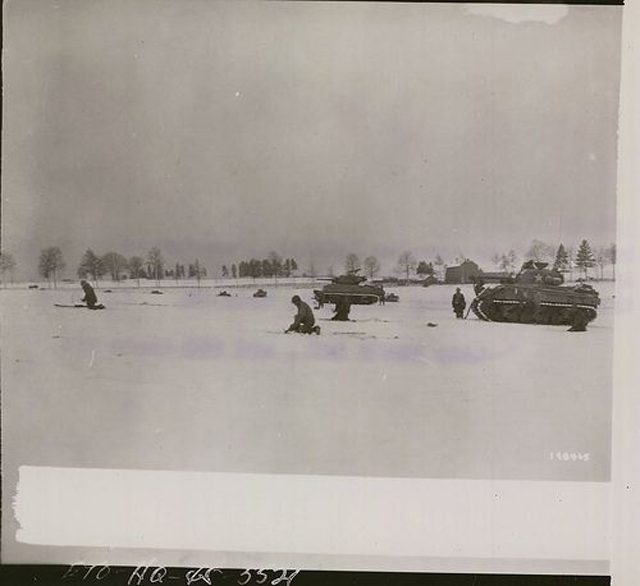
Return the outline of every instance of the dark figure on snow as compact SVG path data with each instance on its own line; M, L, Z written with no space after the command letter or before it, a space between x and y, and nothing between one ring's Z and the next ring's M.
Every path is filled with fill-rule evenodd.
M81 300L83 302L87 304L87 308L94 310L95 309L102 309L105 307L101 304L97 304L97 297L93 288L87 281L83 280L80 283L85 295Z
M341 299L335 304L335 314L331 319L334 321L349 321L349 316L351 304L350 302L343 298L339 298Z
M452 301L452 305L456 318L463 318L464 310L466 307L466 301L464 296L460 288L456 288L456 291L453 296Z
M588 319L586 313L577 308L575 308L573 312L571 327L568 331L571 332L583 332L587 330Z
M309 334L313 333L320 334L320 327L315 325L315 319L312 311L309 305L303 301L301 299L298 295L294 295L291 300L298 310L293 322L284 333L295 332Z

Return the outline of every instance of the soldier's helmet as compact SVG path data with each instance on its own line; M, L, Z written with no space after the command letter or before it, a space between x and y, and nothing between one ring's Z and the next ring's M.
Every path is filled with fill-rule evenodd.
M301 302L301 298L297 295L295 295L291 298L291 302L296 305Z

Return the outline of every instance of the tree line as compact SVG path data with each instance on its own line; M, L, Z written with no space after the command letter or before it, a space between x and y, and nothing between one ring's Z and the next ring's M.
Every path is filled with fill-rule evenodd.
M184 278L196 279L198 282L208 274L197 258L185 271L185 265L178 262L174 267L168 267L159 247L152 247L144 257L135 255L129 258L117 252L111 251L101 255L97 254L90 248L85 251L76 272L79 278L92 280L96 284L106 275L110 276L112 281L117 282L128 278L136 281L140 286L140 279L153 279L157 283L166 278L172 278L177 281ZM39 275L56 287L61 272L66 266L60 247L51 247L41 250L38 266Z
M270 252L268 257L261 260L253 258L246 260L241 260L237 265L234 263L230 265L230 269L227 265L222 265L221 270L221 274L222 278L242 278L249 277L253 278L266 277L270 278L289 277L298 271L298 265L294 258L288 258L284 259L276 252Z
M119 253L111 251L101 255L97 254L91 249L86 250L77 269L78 278L91 278L96 283L107 274L115 283L127 278L134 280L140 285L140 279L153 279L158 283L164 279L195 279L199 282L207 276L207 271L197 258L187 265L177 262L172 266L168 266L159 248L154 246L143 256L126 257ZM534 239L531 243L523 259L550 263L557 271L569 273L572 280L574 270L587 279L590 269L595 269L595 276L603 279L605 267L611 265L614 280L617 257L617 249L615 243L605 247L593 248L587 239L583 239L577 247L565 246L563 242L556 246ZM277 252L271 252L266 259L253 258L221 267L221 277L229 278L289 277L298 272L299 266L294 258L282 258ZM439 253L433 260L417 260L412 252L404 251L399 257L393 271L408 281L415 274L422 278L433 276L442 277L447 265ZM39 275L51 283L55 287L66 264L59 246L41 249L38 264ZM381 271L381 262L373 255L366 256L362 261L356 253L348 253L344 260L344 272L362 271L369 279L374 279ZM519 257L513 249L502 253L494 252L491 259L496 268L503 272L515 272L519 267ZM0 274L4 285L7 273L13 276L16 266L13 256L3 251L0 255ZM310 276L316 276L316 270L312 261L308 270ZM455 259L456 264L462 263L466 258L461 252ZM328 272L333 275L333 266Z
M615 243L608 246L593 248L587 239L582 239L578 246L566 246L561 242L557 247L538 240L533 240L526 254L526 260L548 262L554 269L564 273L569 273L573 280L573 271L577 270L579 275L585 278L589 277L589 269L595 269L595 276L604 279L604 267L611 265L613 278L615 279L615 268L617 260L617 248Z

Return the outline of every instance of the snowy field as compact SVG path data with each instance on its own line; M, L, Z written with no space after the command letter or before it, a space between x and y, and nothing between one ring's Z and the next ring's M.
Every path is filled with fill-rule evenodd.
M332 322L330 306L315 312L323 331L321 337L283 333L296 309L289 301L294 292L311 302L311 289L268 285L268 298L252 298L254 288L229 288L232 298L217 297L217 289L163 288L164 295L152 295L149 288L114 288L112 293L97 290L105 311L53 307L80 301L79 287L50 290L9 289L0 291L2 314L2 358L3 464L6 482L12 484L19 464L119 468L410 477L605 481L609 478L613 323L613 283L593 283L603 299L599 316L586 333L568 333L564 327L484 323L473 317L456 321L450 307L453 286L387 288L400 294L400 303L352 308L350 323ZM462 288L468 301L473 295L469 287Z

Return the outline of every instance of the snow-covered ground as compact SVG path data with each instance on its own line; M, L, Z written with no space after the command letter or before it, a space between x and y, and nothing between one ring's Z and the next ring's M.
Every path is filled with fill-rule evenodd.
M310 302L311 289L268 285L268 298L252 298L253 289L233 288L231 298L218 297L216 289L163 288L164 295L152 295L149 289L113 288L113 293L97 292L107 311L59 308L53 304L79 302L79 287L52 290L0 290L2 359L3 459L7 483L19 464L62 466L413 477L567 480L605 480L609 478L613 323L613 283L594 284L603 298L599 316L586 333L568 333L564 327L485 323L473 317L456 321L449 305L454 286L389 288L400 295L400 303L352 308L350 323L330 322L330 306L315 312L323 331L321 337L283 333L295 310L289 299L295 291ZM470 287L462 287L468 301L473 297Z

